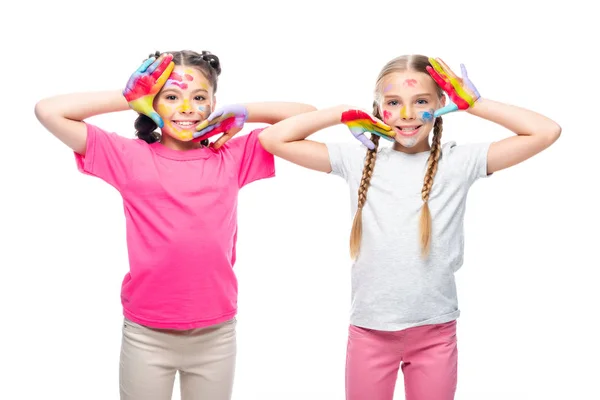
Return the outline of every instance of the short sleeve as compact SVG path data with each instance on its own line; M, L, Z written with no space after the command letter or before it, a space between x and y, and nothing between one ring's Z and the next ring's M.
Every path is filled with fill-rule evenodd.
M122 188L128 174L129 167L128 156L128 148L134 145L134 140L123 137L115 133L109 133L93 125L86 123L87 129L86 151L84 156L75 152L75 158L79 171L85 174L97 177L107 182L118 190Z
M339 176L349 181L351 177L358 173L362 176L362 171L364 164L364 160L367 153L367 148L363 146L353 143L341 142L343 143L327 143L326 145L328 150L330 163L332 169L331 174Z
M479 179L488 176L487 167L488 152L491 143L486 142L484 143L473 143L461 145L453 144L450 149L453 163L455 168L457 168L464 176L469 186Z
M266 128L260 128L252 131L248 135L237 136L227 142L228 149L234 158L239 164L238 180L240 188L248 184L258 180L275 177L275 167L274 156L263 148L259 140L259 134Z

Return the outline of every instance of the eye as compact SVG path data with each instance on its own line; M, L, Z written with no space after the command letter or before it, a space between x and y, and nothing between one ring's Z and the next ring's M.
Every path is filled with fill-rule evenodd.
M387 105L392 106L397 106L399 104L397 100L389 100L387 103Z
M176 100L178 98L174 95L168 95L164 97L167 98L165 99L172 101Z
M424 99L419 99L418 101L417 99L417 104L422 105L428 104L428 101Z
M195 96L194 100L197 101L204 101L207 99L203 96L199 95L197 96Z

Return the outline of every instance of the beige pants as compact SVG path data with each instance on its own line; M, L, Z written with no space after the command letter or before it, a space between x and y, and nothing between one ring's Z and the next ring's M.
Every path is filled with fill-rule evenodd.
M121 400L171 400L176 372L180 372L181 400L230 400L232 391L236 354L236 319L217 325L204 328L182 331L151 329L125 319L123 327L123 335L120 362L120 388Z

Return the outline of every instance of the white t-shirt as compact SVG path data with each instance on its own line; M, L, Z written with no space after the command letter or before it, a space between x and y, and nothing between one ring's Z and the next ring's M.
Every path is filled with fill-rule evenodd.
M429 152L418 153L413 155L396 151L389 147L379 149L363 212L363 232L360 253L352 268L352 285L351 324L375 330L396 331L416 326L448 322L458 318L459 313L454 274L463 264L464 235L463 223L468 190L477 179L487 176L487 155L490 143L481 143L460 145L451 142L444 144L429 199L429 206L432 217L432 234L429 258L422 258L419 237L419 218L422 205L421 193ZM358 192L367 149L359 143L327 143L333 173L345 179L349 183L352 219L357 209Z

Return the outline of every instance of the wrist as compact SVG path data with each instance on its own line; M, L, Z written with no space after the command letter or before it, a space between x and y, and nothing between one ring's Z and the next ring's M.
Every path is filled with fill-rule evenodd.
M328 116L331 121L332 126L333 125L342 123L341 120L342 114L347 111L353 109L353 107L345 104L341 104L336 106L325 109L322 111L326 111Z
M473 114L477 114L478 111L483 107L485 107L485 102L486 104L487 100L481 97L473 104L473 105L466 110L464 110L468 113Z

